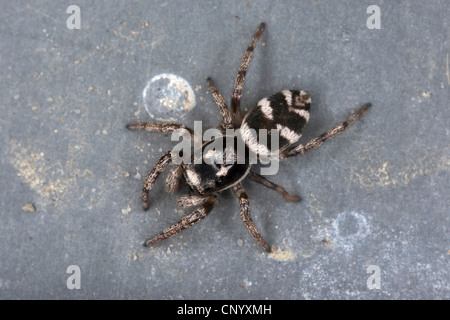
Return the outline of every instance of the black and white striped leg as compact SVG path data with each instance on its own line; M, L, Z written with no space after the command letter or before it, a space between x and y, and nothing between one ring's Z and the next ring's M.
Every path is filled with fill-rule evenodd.
M219 126L222 132L225 133L226 128L227 129L232 129L232 119L227 105L223 97L217 89L214 84L211 78L208 77L207 79L209 87L210 87L213 97L219 109L222 116L222 120Z
M147 131L153 132L157 132L170 133L175 131L178 130L184 129L188 131L191 137L192 141L193 142L194 142L195 134L194 130L181 124L171 123L164 124L158 123L136 123L132 124L128 124L126 127L127 129L134 130L143 129ZM198 137L199 140L202 137Z
M234 126L239 127L241 123L242 119L242 115L240 107L240 99L242 94L243 86L246 74L252 57L255 46L265 27L265 23L261 23L255 33L243 57L238 74L235 81L233 90L231 98L231 114Z
M178 206L183 209L189 207L195 206L202 205L209 199L209 196L201 195L181 195L177 201Z
M368 110L371 105L370 103L364 105L356 112L352 116L342 123L327 131L318 137L309 141L305 144L302 144L295 146L289 148L280 154L280 159L283 159L295 156L300 155L308 151L318 147L324 142L343 132L346 128L360 117L364 112Z
M166 179L166 191L170 193L174 193L178 190L179 186L180 178L183 172L183 169L181 165L177 165L171 169Z
M270 181L264 177L252 171L251 170L248 176L251 180L252 180L269 188L273 190L282 195L285 200L292 202L298 202L302 199L299 196L291 195L282 187Z
M240 205L240 216L247 228L250 233L265 250L269 252L271 251L271 249L267 242L263 239L250 215L249 199L247 193L240 183L232 187L232 190L235 196L239 199Z
M158 160L155 166L150 172L146 178L143 185L142 192L142 196L143 206L146 211L150 206L149 195L149 191L154 185L156 181L159 176L163 171L168 164L172 162L171 155L171 151L168 151Z
M144 246L150 246L175 235L187 228L195 224L203 219L209 214L216 204L217 200L217 196L212 194L204 195L204 202L202 206L198 208L192 213L184 217L180 221L173 225L167 228L160 234L145 241Z

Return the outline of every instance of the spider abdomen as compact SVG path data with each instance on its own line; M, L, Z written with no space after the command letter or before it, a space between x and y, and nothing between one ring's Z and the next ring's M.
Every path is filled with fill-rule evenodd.
M256 106L245 115L240 128L241 136L248 148L252 151L262 156L269 156L275 153L280 152L298 141L309 119L309 112L311 104L311 98L309 94L304 91L290 90L284 90L269 97L264 98L259 101ZM272 129L277 130L279 138L278 141L278 147L272 145L270 135ZM268 139L262 143L260 137L260 130L265 128Z

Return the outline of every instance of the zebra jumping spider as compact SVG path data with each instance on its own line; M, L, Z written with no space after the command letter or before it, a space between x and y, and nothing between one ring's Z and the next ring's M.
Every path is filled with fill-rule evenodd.
M315 138L304 144L297 144L310 117L311 96L304 91L285 90L260 100L257 105L244 115L241 114L240 101L245 77L257 42L264 30L265 24L261 23L255 33L243 57L231 96L231 105L230 109L210 78L207 78L208 84L222 117L218 127L224 135L202 143L202 152L217 139L226 139L225 133L226 129L240 129L241 138L245 143L246 152L273 154L275 152L279 155L278 160L300 155L319 146L324 142L341 133L370 107L368 103L361 107L345 121ZM230 189L238 200L240 204L240 215L249 232L264 249L270 252L271 248L261 235L250 215L249 198L246 191L242 185L242 180L248 178L269 188L282 195L285 200L293 202L300 202L300 197L289 194L284 188L270 181L261 175L251 170L251 164L247 162L241 163L235 161L231 163L204 163L190 163L182 163L174 166L170 171L166 180L166 191L173 194L177 189L182 178L189 186L192 193L188 195L182 195L178 200L178 204L181 208L198 207L193 212L185 216L178 222L167 228L159 234L145 241L144 246L150 246L175 235L205 218L216 205L219 194L226 189ZM168 165L173 162L172 151L168 151L161 157L145 179L142 190L143 207L146 211L150 206L149 193L159 176ZM170 123L136 123L127 125L128 130L143 129L152 132L162 132L169 133L178 130L186 130L192 135L194 131L182 124ZM278 148L274 150L271 145L261 144L251 133L252 129L258 131L259 129L276 130L279 134ZM222 156L237 151L223 148Z

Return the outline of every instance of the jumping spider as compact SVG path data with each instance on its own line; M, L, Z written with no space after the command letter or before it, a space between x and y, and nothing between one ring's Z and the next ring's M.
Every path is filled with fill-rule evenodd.
M317 147L326 141L342 132L369 108L371 104L365 104L356 112L345 121L328 131L304 144L295 145L308 121L310 116L311 97L305 91L285 90L260 100L257 105L243 116L241 112L240 103L244 80L257 42L264 30L265 24L261 23L255 33L245 53L236 79L231 97L231 113L223 97L219 92L211 79L207 78L208 83L215 101L220 110L222 119L218 127L224 134L226 129L240 129L241 136L244 140L246 149L259 154L263 151L267 153L278 152L280 160L299 155ZM183 208L194 206L199 206L196 210L165 230L161 233L145 241L144 246L150 246L174 235L204 219L215 206L220 192L230 188L238 199L240 204L240 216L251 234L266 251L270 251L271 247L262 237L250 216L249 201L247 193L242 185L242 179L248 178L269 188L282 195L287 201L298 202L301 198L289 194L283 187L279 186L260 175L252 171L250 163L240 164L236 162L229 164L209 164L202 162L201 164L187 163L182 163L173 167L170 171L166 180L166 192L173 193L177 190L181 177L190 186L192 194L181 196L178 201L179 206ZM169 150L158 161L145 180L142 191L143 206L146 211L150 205L148 193L161 173L172 160L172 154ZM270 151L270 146L261 144L250 135L250 129L263 129L276 129L279 133L279 149ZM166 124L154 123L136 123L127 125L128 129L143 129L153 132L172 132L176 130L184 129L193 134L193 130L181 124L170 123ZM225 139L225 135L202 144L202 150L215 139ZM229 149L224 149L222 154L230 153Z

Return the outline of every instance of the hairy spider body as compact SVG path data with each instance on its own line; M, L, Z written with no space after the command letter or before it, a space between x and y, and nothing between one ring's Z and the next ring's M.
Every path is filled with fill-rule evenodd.
M251 165L248 160L248 157L239 163L237 159L238 152L237 147L237 137L233 136L222 136L207 142L202 145L203 162L195 165L193 156L191 163L186 164L182 164L185 179L192 189L200 194L216 192L220 192L230 188L244 179L250 171ZM223 146L222 150L208 149L208 147L214 145L220 139L219 144ZM248 150L245 150L245 155L248 155Z
M311 97L305 91L289 90L285 90L269 97L263 98L257 104L257 106L252 109L244 116L240 130L242 138L249 149L260 156L269 156L282 151L299 140L304 129L309 119L309 112L311 104ZM268 133L273 129L277 130L279 135L278 142L278 148L273 148L271 144L271 139L267 139L266 143L262 144L259 135L260 129L265 129ZM251 134L251 128L256 132L256 136Z
M267 252L272 249L260 234L250 215L249 198L241 183L246 177L279 193L287 201L296 202L300 201L300 197L289 194L285 189L251 170L250 153L263 157L276 156L280 160L302 154L320 145L343 131L369 108L371 104L366 104L345 121L305 144L297 144L310 116L311 97L305 91L285 90L260 100L246 115L242 116L240 104L244 80L257 42L265 27L262 22L255 33L243 57L231 96L231 108L229 109L223 97L214 85L211 79L207 78L213 97L220 111L222 118L218 127L224 135L205 142L201 148L203 157L201 163L189 162L176 165L171 169L166 179L166 190L171 193L176 192L182 179L191 187L191 194L179 196L178 205L182 208L197 206L197 209L157 235L145 241L144 245L149 246L157 243L174 235L204 219L216 205L219 194L225 190L230 189L238 200L240 205L240 216L250 233ZM172 161L172 152L168 151L161 157L145 179L142 190L143 208L148 209L150 205L148 192L154 185L159 176ZM193 135L193 130L181 124L137 123L126 125L128 129L143 129L153 132L172 132L178 130L186 130ZM269 135L274 129L278 136L278 146L272 145L271 139L262 144L259 134L259 129L266 129ZM244 159L240 153L236 136L226 136L226 129L239 129L240 137L244 143ZM221 142L221 147L217 149L216 142Z

